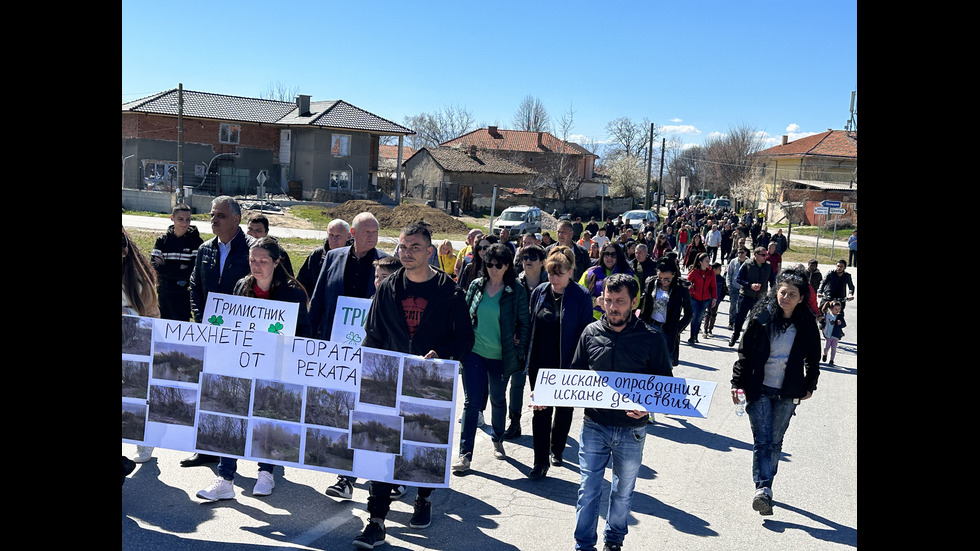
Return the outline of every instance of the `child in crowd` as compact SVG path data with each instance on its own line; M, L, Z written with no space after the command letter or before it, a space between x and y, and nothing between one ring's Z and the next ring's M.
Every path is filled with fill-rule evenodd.
M842 330L846 325L842 309L842 304L838 301L834 300L826 303L823 309L823 318L820 323L822 332L826 338L826 342L822 357L822 362L827 362L827 352L830 351L830 359L828 365L833 366L838 342L844 335Z
M438 252L439 266L443 271L452 276L455 275L454 271L456 260L456 256L453 250L453 246L449 239L445 239L439 247Z

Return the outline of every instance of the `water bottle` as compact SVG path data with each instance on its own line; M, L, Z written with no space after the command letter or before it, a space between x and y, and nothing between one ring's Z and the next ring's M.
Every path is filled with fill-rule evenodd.
M735 412L737 416L742 417L745 413L745 407L746 399L744 393L742 389L738 389L737 392L738 403L735 408Z

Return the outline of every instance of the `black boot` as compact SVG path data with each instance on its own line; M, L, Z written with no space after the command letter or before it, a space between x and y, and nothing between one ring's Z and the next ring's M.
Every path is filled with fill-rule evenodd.
M521 428L520 424L521 414L512 414L510 417L510 423L502 436L503 440L510 440L521 436Z

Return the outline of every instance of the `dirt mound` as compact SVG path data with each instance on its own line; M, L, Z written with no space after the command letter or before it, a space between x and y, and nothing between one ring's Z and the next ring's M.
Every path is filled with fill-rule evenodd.
M465 223L447 214L443 211L435 208L423 205L404 204L396 206L391 212L392 216L389 222L389 227L400 229L412 223L423 221L429 225L432 233L437 234L449 233L454 234L465 233L470 229Z
M393 215L392 210L385 206L377 202L368 200L349 200L338 206L325 211L330 218L339 218L349 223L353 220L355 216L363 212L369 212L375 216L379 222L380 228L386 228L390 226L390 221Z

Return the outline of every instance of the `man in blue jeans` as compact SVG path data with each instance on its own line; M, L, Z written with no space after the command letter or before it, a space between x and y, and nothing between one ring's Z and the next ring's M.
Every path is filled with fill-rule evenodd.
M575 549L581 551L595 551L601 491L605 469L612 458L612 478L604 539L604 551L620 551L627 531L627 524L635 481L641 464L649 412L638 410L627 411L608 409L585 408L579 454L581 481L576 507ZM659 329L634 317L639 287L634 277L626 274L614 274L604 279L603 290L604 315L584 329L570 368L672 376L671 362L668 356L666 341Z

